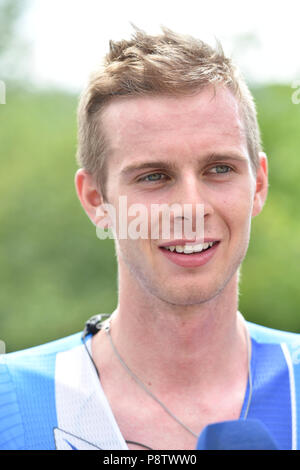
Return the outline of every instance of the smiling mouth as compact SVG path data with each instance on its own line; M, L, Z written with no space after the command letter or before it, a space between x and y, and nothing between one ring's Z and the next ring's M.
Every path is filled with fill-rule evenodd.
M162 247L160 247L161 249L176 253L185 255L189 255L198 254L209 250L215 245L219 243L218 241L214 241L196 245L174 245Z

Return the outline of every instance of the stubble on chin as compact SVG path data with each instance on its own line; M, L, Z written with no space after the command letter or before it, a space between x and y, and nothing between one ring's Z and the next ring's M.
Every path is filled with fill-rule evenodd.
M174 276L173 280L170 274L165 273L159 268L155 259L147 256L147 253L142 252L138 245L122 241L115 240L116 252L119 270L119 280L122 280L122 285L127 287L127 295L131 296L136 294L146 302L148 301L150 305L154 303L183 307L184 306L201 305L211 301L217 297L222 295L226 289L238 293L238 288L241 264L246 254L247 249L242 250L234 260L231 260L231 266L227 267L227 272L221 270L215 274L211 273L210 276L215 278L208 279L204 276L200 276L197 281L197 274L187 273L186 280L182 281Z

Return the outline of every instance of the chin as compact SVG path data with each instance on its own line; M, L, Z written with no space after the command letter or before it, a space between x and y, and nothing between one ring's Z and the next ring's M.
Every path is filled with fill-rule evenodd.
M173 277L168 273L163 273L161 269L159 274L156 269L142 265L138 262L132 262L140 260L133 257L129 257L123 251L123 255L120 261L120 266L125 276L135 284L137 282L150 302L157 300L171 305L186 306L199 305L212 300L224 291L226 287L230 288L231 283L234 288L237 288L236 275L243 256L240 256L231 264L230 269L226 265L220 266L217 270L213 269L210 273L188 276Z
M202 304L211 300L223 289L216 289L216 286L211 288L208 286L198 286L200 285L189 286L188 290L184 287L177 289L166 289L165 286L162 290L162 285L154 287L155 286L145 286L150 293L155 297L166 303L173 305L184 306L190 306L195 305Z
M204 278L197 280L195 275L193 282L191 279L187 282L176 282L172 285L166 281L159 284L155 282L151 285L148 283L143 285L147 290L156 297L165 302L171 304L184 306L199 305L210 301L228 290L230 291L236 291L238 283L239 263L237 263L231 271L217 275L210 279Z

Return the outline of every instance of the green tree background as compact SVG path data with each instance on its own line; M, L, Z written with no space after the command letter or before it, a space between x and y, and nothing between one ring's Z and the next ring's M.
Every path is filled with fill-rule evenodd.
M84 213L77 198L74 185L76 141L76 112L78 96L55 89L44 91L13 86L7 82L6 104L0 106L1 183L0 190L0 339L5 341L8 352L40 344L81 330L86 319L99 312L110 312L115 308L117 300L117 267L112 240L98 240L94 227ZM252 89L256 100L264 147L269 157L270 186L268 199L262 214L253 220L251 241L247 256L243 264L240 288L240 310L248 320L275 328L300 332L300 318L298 307L300 302L299 275L300 247L299 243L300 225L298 212L300 164L299 160L300 136L300 106L292 103L293 90L290 85L270 84ZM0 63L4 36L1 28L0 39ZM11 32L18 15L11 15ZM7 2L0 0L0 16L4 14L2 8Z

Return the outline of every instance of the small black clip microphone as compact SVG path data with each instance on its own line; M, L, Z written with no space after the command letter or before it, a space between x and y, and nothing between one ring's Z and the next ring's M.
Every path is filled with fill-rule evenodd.
M84 338L89 334L95 335L97 332L101 330L103 321L105 318L110 316L110 314L97 314L88 319L85 325L82 335L82 339L86 339Z
M91 317L91 318L86 321L84 329L82 334L81 337L82 342L91 361L100 380L100 375L97 368L95 363L87 347L86 342L86 336L90 334L94 335L95 334L101 330L103 325L103 321L106 317L110 317L110 314L98 314Z

